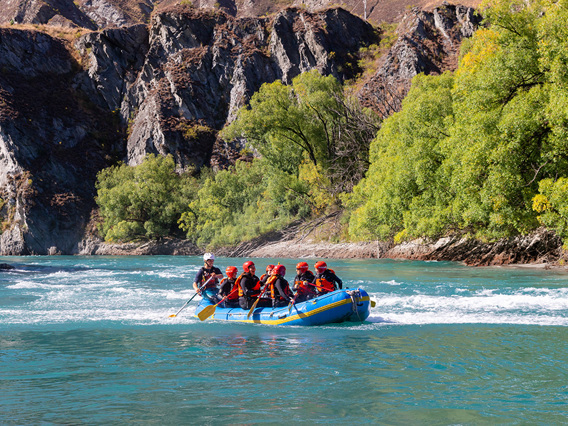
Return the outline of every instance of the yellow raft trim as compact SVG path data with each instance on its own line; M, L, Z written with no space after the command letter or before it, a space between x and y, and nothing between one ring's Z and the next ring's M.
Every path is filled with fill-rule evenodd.
M274 325L278 325L293 321L298 319L307 317L315 315L325 311L345 304L352 303L352 299L348 298L329 304L308 312L295 314L296 315L286 316L285 318L272 320L248 319L241 320L237 319L230 320L230 321L250 323L257 323ZM370 296L365 296L357 299L356 298L356 302L364 302L370 300ZM210 318L215 320L215 314Z

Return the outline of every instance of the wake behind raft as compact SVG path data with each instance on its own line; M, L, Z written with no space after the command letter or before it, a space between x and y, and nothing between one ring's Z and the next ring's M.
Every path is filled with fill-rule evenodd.
M238 308L224 308L218 305L211 319L218 320L244 322L277 325L291 325L314 326L333 323L350 322L362 322L370 315L370 299L368 293L363 289L359 288L355 290L346 289L334 291L303 302L294 304L291 308L287 306L275 308L267 307L260 307L255 309L251 316L247 318L249 311ZM203 309L214 304L208 299L204 297L196 308L196 317Z

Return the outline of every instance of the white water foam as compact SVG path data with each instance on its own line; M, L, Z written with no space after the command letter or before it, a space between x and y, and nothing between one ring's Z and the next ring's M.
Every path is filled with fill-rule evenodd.
M395 295L380 293L372 294L373 298L376 302L376 306L372 311L369 321L402 324L448 324L452 323L525 324L554 325L568 325L568 289L522 288L510 294L501 294L502 289L485 289L477 291L468 296L456 295L451 296L415 295Z
M381 281L381 284L386 284L392 286L399 286L402 284L394 280L389 280L391 281Z

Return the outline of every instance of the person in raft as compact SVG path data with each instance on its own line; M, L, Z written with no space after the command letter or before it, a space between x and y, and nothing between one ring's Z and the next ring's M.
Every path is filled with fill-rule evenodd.
M316 270L316 274L315 276L314 283L316 287L318 295L321 295L338 289L342 289L342 281L335 274L333 270L327 268L327 264L322 261L318 261L314 266Z
M317 296L316 287L314 283L315 277L313 273L309 269L309 265L305 262L299 262L296 266L296 272L297 274L294 280L294 284L293 289L295 292L295 302L297 303L305 301L313 298Z
M219 290L218 297L222 298L227 297L223 303L224 307L230 308L239 307L239 297L237 285L237 281L238 269L234 266L228 266L225 271L226 277L221 280Z
M288 305L292 300L293 294L290 289L288 281L284 278L286 271L285 265L276 265L271 272L271 276L267 283L271 298L273 307L279 307Z
M271 264L266 266L266 273L261 276L260 278L261 284L262 286L266 285L266 283L271 274L272 269L276 266Z
M204 266L200 268L196 275L193 285L193 287L197 293L204 297L208 298L211 302L216 303L220 300L216 297L218 292L217 287L218 280L222 279L223 277L221 270L213 265L215 258L214 254L210 253L205 253L203 257L204 261ZM201 288L205 283L205 286L202 290Z
M261 291L261 284L259 279L255 274L256 269L255 265L252 261L248 261L243 264L243 272L237 279L239 302L240 307L243 309L250 309L255 300L259 295Z

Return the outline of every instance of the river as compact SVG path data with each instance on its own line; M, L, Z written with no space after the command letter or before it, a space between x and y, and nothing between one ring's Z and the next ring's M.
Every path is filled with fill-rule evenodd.
M473 268L454 263L377 260L328 260L329 265L344 281L344 286L365 288L377 303L368 320L361 324L341 324L318 327L282 327L253 324L228 324L209 320L202 322L192 316L198 297L175 318L170 318L193 294L191 283L202 261L197 257L153 256L98 257L40 256L36 257L0 257L0 262L15 265L16 270L0 271L0 424L112 424L139 423L169 425L190 424L415 424L567 424L568 416L568 275L565 271L522 268ZM292 279L297 259L254 259L259 270L280 260L288 269L287 279ZM241 272L243 259L220 258L214 263L223 270L235 264Z

